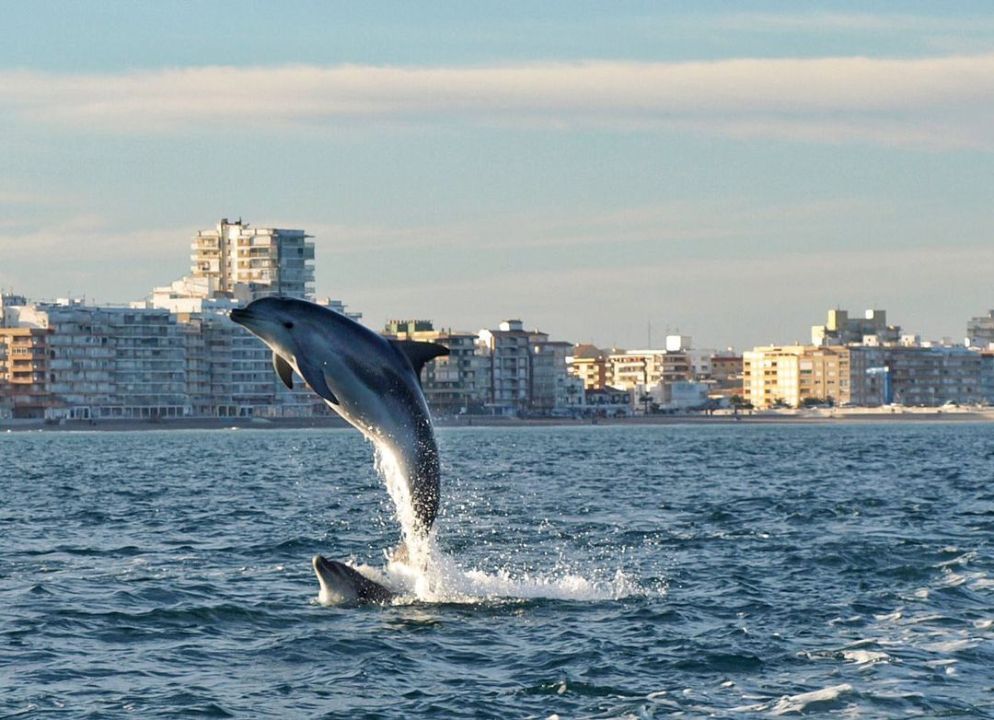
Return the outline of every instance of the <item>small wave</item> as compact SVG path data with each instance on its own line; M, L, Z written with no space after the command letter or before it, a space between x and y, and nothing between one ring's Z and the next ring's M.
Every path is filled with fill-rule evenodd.
M933 652L940 653L954 653L974 648L979 644L979 641L971 638L962 638L958 639L924 644L923 649Z
M838 685L795 695L782 697L773 707L769 713L776 716L793 713L802 713L806 711L812 706L833 702L843 695L851 693L854 689L849 683Z
M844 650L843 657L846 661L859 665L868 665L883 662L887 662L891 659L887 653L878 651L858 650Z

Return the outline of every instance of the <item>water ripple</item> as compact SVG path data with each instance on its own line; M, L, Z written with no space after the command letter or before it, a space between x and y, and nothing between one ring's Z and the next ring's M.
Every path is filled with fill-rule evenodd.
M892 425L461 429L440 432L445 487L437 540L470 594L434 603L413 600L387 607L321 608L308 560L316 552L379 568L399 537L390 502L372 466L371 447L347 431L300 431L7 434L0 436L0 522L7 550L0 554L0 629L1 717L118 717L530 717L647 718L673 715L751 718L801 714L879 717L994 716L994 558L994 492L990 486L991 425Z

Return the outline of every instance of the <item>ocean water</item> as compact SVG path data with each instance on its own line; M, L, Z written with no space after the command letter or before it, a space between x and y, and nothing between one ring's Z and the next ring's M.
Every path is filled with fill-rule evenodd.
M442 508L435 539L437 572L392 606L323 607L308 560L316 552L392 576L385 555L399 540L394 507L373 465L371 446L352 430L251 430L3 434L0 442L0 717L548 718L769 717L798 714L848 717L994 717L994 424L852 424L440 429L443 464Z

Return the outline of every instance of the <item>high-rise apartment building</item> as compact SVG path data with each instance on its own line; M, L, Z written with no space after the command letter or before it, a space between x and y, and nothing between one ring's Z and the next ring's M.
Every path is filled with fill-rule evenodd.
M198 232L192 243L191 280L204 282L208 297L218 293L227 294L245 302L269 295L280 295L313 299L314 268L313 264L315 256L313 241L302 229L255 228L240 219L233 222L224 217L214 229Z
M568 374L566 358L572 350L572 344L550 341L549 334L535 330L526 330L521 320L508 320L501 323L497 329L479 331L476 342L476 353L483 357L488 394L487 405L494 414L535 413L544 415L567 413L574 407L582 404L583 386L580 380L573 380Z

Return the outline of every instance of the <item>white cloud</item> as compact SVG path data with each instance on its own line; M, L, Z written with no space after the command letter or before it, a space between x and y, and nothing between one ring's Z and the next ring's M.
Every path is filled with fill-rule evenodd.
M594 125L623 128L642 127L695 131L745 137L758 136L820 142L858 141L932 147L994 147L994 131L988 120L994 113L994 54L916 59L849 57L814 59L741 59L675 63L598 61L473 67L305 66L239 68L209 67L99 75L60 75L26 71L0 72L0 109L28 123L57 123L75 129L140 133L229 128L364 124L374 121L430 124L441 119L504 124Z

